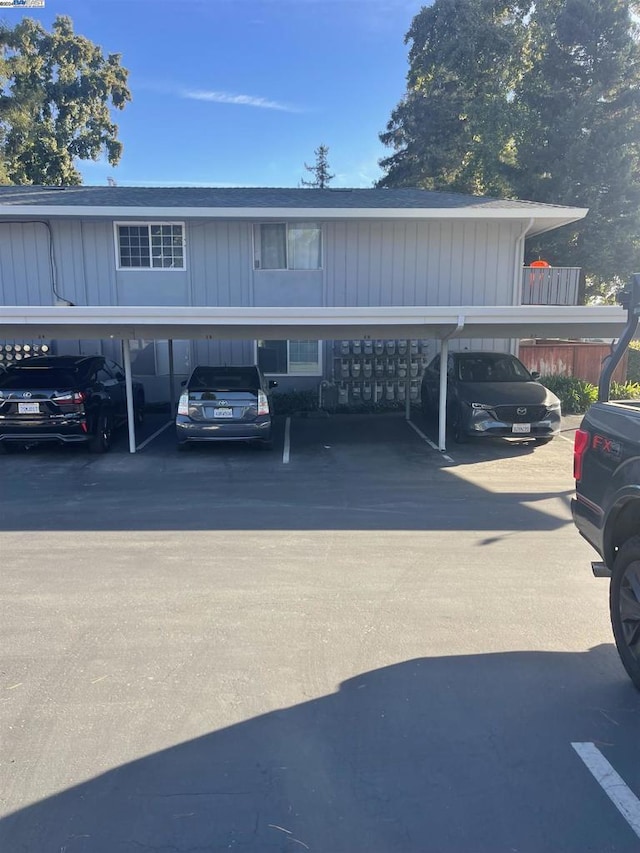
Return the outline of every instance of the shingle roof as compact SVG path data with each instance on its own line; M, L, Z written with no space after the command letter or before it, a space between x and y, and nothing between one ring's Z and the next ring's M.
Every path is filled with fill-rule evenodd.
M385 189L359 189L238 188L85 186L55 187L29 186L0 186L0 209L20 206L73 208L92 207L208 208L242 208L377 209L529 209L532 214L537 210L555 208L560 212L571 208L526 201L497 199L444 192L436 192L413 188Z

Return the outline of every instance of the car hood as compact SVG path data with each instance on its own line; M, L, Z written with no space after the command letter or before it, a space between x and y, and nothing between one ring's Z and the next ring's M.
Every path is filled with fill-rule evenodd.
M468 403L475 402L493 405L550 405L559 403L559 398L541 384L535 381L524 381L520 382L461 382L457 383L458 397Z

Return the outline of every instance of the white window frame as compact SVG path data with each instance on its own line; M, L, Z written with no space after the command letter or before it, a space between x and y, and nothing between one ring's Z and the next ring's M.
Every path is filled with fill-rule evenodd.
M296 372L278 373L264 372L264 376L275 377L298 377L296 378L324 376L323 341L318 340L318 359L317 364L318 368L317 372ZM258 340L254 340L254 363L258 367ZM287 367L290 362L289 355L289 348L290 340L286 338L287 346ZM312 339L303 339L306 340L314 340Z
M252 270L257 273L289 272L299 274L312 273L316 273L324 269L324 232L323 223L313 220L305 220L269 221L263 220L252 223L252 244L253 248L252 261ZM289 228L303 223L307 223L316 225L320 233L320 263L319 267L311 269L293 269L288 266L289 260L289 242L288 238ZM283 225L285 228L285 250L287 266L280 268L263 268L262 266L256 267L256 262L260 253L260 263L261 261L261 246L258 254L258 247L256 243L256 226L261 226L264 225Z
M114 221L114 243L116 266L116 271L129 272L147 272L182 273L186 271L187 267L187 256L186 223L183 221L151 220L142 220L130 221ZM182 230L183 248L183 267L154 267L150 265L149 267L129 267L121 266L120 251L119 227L140 227L145 226L149 227L156 226L181 226Z

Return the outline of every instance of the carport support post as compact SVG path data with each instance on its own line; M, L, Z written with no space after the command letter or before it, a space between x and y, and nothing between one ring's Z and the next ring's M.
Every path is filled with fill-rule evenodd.
M410 387L410 381L407 377L405 384L405 419L410 422L411 416L411 410Z
M446 451L446 423L447 383L448 342L448 341L447 338L441 340L440 351L439 402L439 425L438 446L440 451Z
M129 452L134 454L136 450L135 423L135 416L132 377L130 343L128 339L123 339L123 359L124 363L128 429L129 443Z
M170 415L172 418L174 414L175 398L175 385L174 362L173 340L169 338L168 343L169 380L170 406Z

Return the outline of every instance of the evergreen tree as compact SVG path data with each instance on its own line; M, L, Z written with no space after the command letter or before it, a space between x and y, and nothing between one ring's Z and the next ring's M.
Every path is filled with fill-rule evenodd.
M540 0L534 5L494 0L438 0L417 15L406 38L411 42L407 91L380 139L395 152L380 163L386 172L379 186L421 186L426 188L511 197L590 208L588 219L532 241L527 250L533 258L541 251L554 265L583 267L593 293L640 268L640 54L631 12L638 5L630 0Z
M330 182L336 175L329 173L328 154L329 149L327 145L321 144L314 152L316 159L315 165L311 166L305 163L304 166L306 170L314 175L314 179L310 181L301 180L301 186L311 188L323 189L327 188Z

